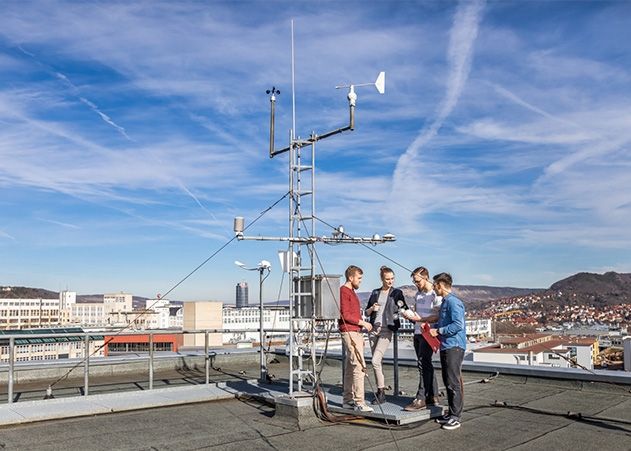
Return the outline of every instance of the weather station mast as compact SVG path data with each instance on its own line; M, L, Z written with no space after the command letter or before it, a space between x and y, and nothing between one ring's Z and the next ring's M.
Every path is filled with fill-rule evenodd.
M292 19L291 26L292 127L289 133L289 145L280 149L275 149L275 109L276 97L281 92L275 87L266 91L270 101L270 132L269 157L273 158L288 152L289 188L288 192L289 206L289 235L277 237L265 236L244 236L244 217L235 217L234 230L238 240L273 241L288 242L288 250L279 252L283 269L289 276L289 307L290 311L289 356L289 398L305 392L307 385L316 386L316 334L321 325L329 324L329 333L339 317L339 276L316 274L317 253L315 247L317 243L334 244L377 244L395 241L395 236L390 234L356 237L348 235L342 225L334 229L330 236L316 236L316 188L315 167L316 143L326 138L355 129L355 111L357 100L356 87L374 86L381 95L385 93L385 72L380 72L375 82L337 86L336 89L348 88L349 120L348 125L320 134L312 132L306 140L296 135L294 25ZM261 374L267 374L266 369L261 368ZM266 365L265 359L261 359L262 365Z

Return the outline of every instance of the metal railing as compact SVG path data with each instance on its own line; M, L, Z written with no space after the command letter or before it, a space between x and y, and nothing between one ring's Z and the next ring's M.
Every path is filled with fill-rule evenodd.
M83 396L88 396L90 387L90 362L95 358L90 351L90 341L101 341L101 339L95 339L96 336L104 336L102 349L111 342L110 337L119 336L141 335L148 336L148 382L149 390L153 389L154 383L155 335L195 335L204 334L205 385L209 385L210 381L211 358L216 354L210 352L210 334L239 333L258 333L260 329L205 329L201 330L155 330L127 331L122 334L117 334L113 330L109 336L107 332L102 331L35 334L3 334L0 339L9 341L9 353L7 387L8 404L14 403L15 367L16 346L23 346L23 344L16 344L16 340L23 340L55 338L82 337L83 347L83 356L79 362L73 366L67 374L82 365L84 374L83 389ZM289 329L266 329L265 332L268 336L276 334L289 334ZM31 344L50 344L48 343L27 343ZM76 343L80 341L73 341L69 343Z
M154 387L155 336L164 335L195 335L204 334L204 382L207 386L210 382L211 359L218 354L210 349L210 334L241 333L258 333L260 329L205 329L201 330L153 330L131 331L120 334L99 331L52 334L5 334L0 339L9 340L9 355L7 385L8 403L14 403L14 391L16 367L15 363L16 347L16 340L73 337L82 337L84 356L76 364L72 365L67 374L83 365L83 396L88 396L90 389L90 366L94 359L90 352L90 341L97 341L93 337L103 335L104 346L109 344L108 339L114 336L144 335L148 336L149 351L147 356L148 370L148 387L151 391ZM493 372L501 370L505 374L521 375L546 378L587 381L613 382L631 385L631 373L601 370L586 371L572 368L561 369L524 365L496 364L465 361L463 367L466 371L481 372ZM405 328L393 333L393 356L392 360L394 385L394 396L399 396L399 367L402 363L399 357L399 335L412 336L414 329ZM272 335L285 335L289 334L289 329L265 329L268 338ZM412 362L405 358L405 366L417 364L415 354ZM340 358L344 361L344 346Z

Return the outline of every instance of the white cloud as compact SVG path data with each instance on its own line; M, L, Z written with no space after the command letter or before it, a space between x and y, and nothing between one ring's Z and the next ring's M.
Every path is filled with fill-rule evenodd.
M474 44L478 34L478 30L484 5L482 0L460 4L456 13L451 30L447 58L449 66L449 70L445 95L431 124L421 132L398 160L393 176L393 199L395 207L400 207L406 203L413 205L414 190L408 186L416 177L423 177L421 173L411 170L415 163L419 150L435 137L442 126L444 121L454 108L462 92L470 71Z

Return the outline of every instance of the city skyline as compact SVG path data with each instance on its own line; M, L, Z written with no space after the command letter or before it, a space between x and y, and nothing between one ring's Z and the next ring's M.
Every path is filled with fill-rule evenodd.
M287 156L268 157L269 98L264 91L277 86L276 145L284 148L291 123L290 20L295 24L297 135L304 137L347 125L346 90L335 90L335 85L372 82L380 71L386 71L385 96L368 87L357 89L356 130L317 144L317 236L332 234L327 224L342 225L351 236L394 233L398 241L376 247L319 245L320 271L340 275L350 263L365 269L362 292L379 285L378 268L385 263L396 271L396 285L409 285L409 269L425 264L432 273L451 271L455 284L543 288L576 272L631 272L631 213L628 145L631 140L630 64L628 18L631 6L624 2L345 2L124 2L92 3L55 1L43 3L6 3L0 22L0 248L0 284L92 293L125 292L149 298L168 292L233 237L232 218L243 215L247 226L287 192ZM265 300L287 299L287 278L281 276L277 254L286 244L234 241L168 294L173 300L234 300L235 283L247 281L258 299L258 274L234 266L235 259L254 267L261 259L272 262L272 271L264 286ZM288 235L286 198L247 230L249 235Z

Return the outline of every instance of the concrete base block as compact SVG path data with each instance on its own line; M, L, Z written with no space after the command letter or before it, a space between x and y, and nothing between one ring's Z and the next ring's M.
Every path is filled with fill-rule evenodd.
M320 420L316 417L313 406L313 399L311 394L302 392L295 392L293 398L282 396L278 396L274 398L275 406L275 413L274 417L287 422L295 424L301 429L305 429L316 426L321 424Z

